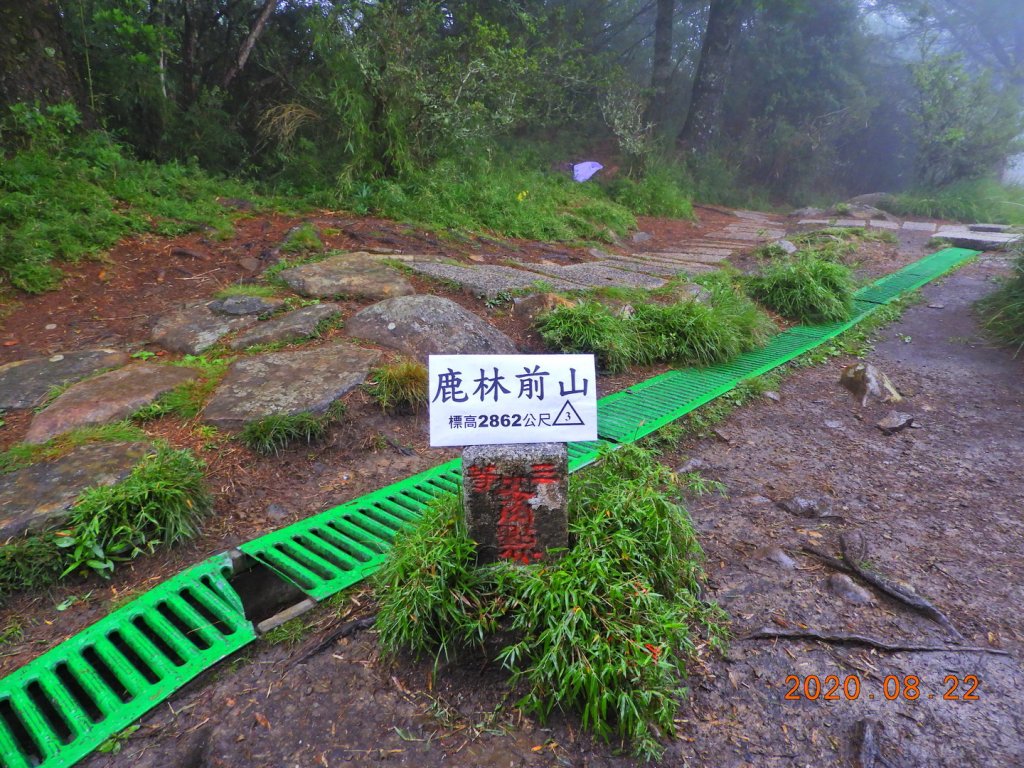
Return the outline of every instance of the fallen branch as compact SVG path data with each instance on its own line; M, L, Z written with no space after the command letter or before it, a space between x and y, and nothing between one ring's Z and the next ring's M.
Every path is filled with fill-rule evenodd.
M850 551L855 547L844 534L840 539L840 544L843 560L841 561L809 545L803 546L803 551L817 558L838 571L854 574L876 589L942 626L958 640L964 640L963 636L946 616L929 601L904 587L862 567L859 563L866 559L867 551L863 537L860 537L855 552Z
M314 646L295 660L291 666L301 665L315 655L323 651L338 641L359 631L372 627L376 620L376 614L368 617L352 620L343 624L337 629L329 633Z
M830 644L847 645L860 645L890 652L911 652L984 653L1007 656L1011 654L1004 650L978 646L939 646L893 643L863 635L847 633L822 633L811 630L798 631L776 630L766 627L740 638L742 640L775 639L811 639Z

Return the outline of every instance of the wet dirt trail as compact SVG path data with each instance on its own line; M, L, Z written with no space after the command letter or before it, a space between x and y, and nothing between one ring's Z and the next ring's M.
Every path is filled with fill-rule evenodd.
M924 299L882 332L867 360L887 373L907 399L895 407L914 416L915 427L887 436L874 424L893 407L873 400L864 409L838 384L839 372L852 358L793 371L778 388L779 401L765 398L738 410L707 439L684 442L664 458L677 466L697 456L707 477L723 482L728 495L693 498L689 505L708 556L709 592L731 615L735 637L725 658L706 657L690 678L690 696L678 712L679 739L668 744L664 766L838 766L866 764L873 754L858 737L869 720L881 766L1010 766L1024 763L1024 673L1020 661L1024 646L1024 585L1024 361L983 342L971 311L972 302L992 289L994 276L1007 272L1007 260L985 257L922 291ZM294 646L263 643L200 679L146 717L118 754L96 754L84 766L266 766L403 765L428 766L630 766L635 761L579 733L576 718L559 718L543 727L519 715L497 669L476 658L433 672L430 664L382 663L372 631L364 630L296 664L321 633L308 634ZM862 534L870 568L914 589L945 613L971 646L1009 652L890 652L804 640L748 640L743 637L759 629L861 634L894 644L955 647L957 641L939 625L874 590L841 596L831 568L801 551L806 544L838 556L840 534ZM316 614L323 630L353 616L373 613L372 599L362 596ZM792 514L776 503L796 496L815 500L819 513Z

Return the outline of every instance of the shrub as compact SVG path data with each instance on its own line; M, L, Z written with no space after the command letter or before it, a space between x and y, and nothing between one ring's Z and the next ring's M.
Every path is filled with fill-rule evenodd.
M850 271L846 266L807 254L797 254L794 258L769 265L761 275L748 278L747 287L753 297L784 317L795 321L815 323L844 321L850 317L853 309L853 283Z
M417 412L428 402L428 372L426 367L415 361L402 361L371 369L369 376L370 381L365 388L375 398L385 412L393 411Z
M386 653L404 651L448 659L466 648L488 649L487 640L499 633L509 641L496 655L511 674L511 684L525 683L528 689L519 706L543 719L556 709L578 710L584 727L605 739L631 740L635 754L652 758L661 752L656 736L672 734L687 661L697 655L693 635L701 631L717 649L724 645L723 612L699 599L702 553L687 512L666 489L675 489L675 476L638 446L626 446L571 479L569 502L571 548L560 561L534 566L498 564L474 568L474 545L466 533L457 497L450 497L430 507L419 524L400 534L377 577L381 600L376 626Z

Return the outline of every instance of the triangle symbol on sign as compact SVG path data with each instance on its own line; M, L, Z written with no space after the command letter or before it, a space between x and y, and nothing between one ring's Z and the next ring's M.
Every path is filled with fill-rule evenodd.
M553 425L560 426L580 426L584 425L584 421L573 406L570 401L567 400L553 421Z

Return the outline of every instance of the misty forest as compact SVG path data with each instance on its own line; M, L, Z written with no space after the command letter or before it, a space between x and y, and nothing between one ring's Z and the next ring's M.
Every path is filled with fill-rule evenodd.
M0 0L0 768L230 768L356 765L624 768L638 766L1024 766L1024 519L1024 9L1018 0Z

